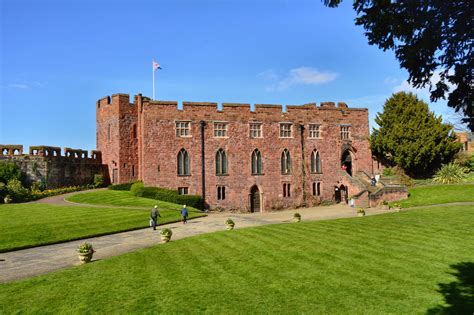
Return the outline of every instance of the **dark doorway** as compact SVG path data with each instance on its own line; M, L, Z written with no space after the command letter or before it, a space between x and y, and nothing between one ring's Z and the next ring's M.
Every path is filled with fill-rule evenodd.
M351 177L352 175L352 158L349 150L347 150L343 152L341 159L341 168L347 172Z
M250 211L253 212L259 212L261 211L260 196L260 192L257 186L255 185L251 188L250 195Z
M334 191L335 201L336 203L340 203L341 201L341 193L340 189L337 185L335 186L334 187Z

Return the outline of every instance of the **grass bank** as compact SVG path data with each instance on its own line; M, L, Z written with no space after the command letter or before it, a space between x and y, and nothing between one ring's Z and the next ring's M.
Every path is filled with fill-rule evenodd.
M99 205L118 206L146 207L151 209L156 204L160 209L169 210L181 210L182 205L152 199L133 196L130 191L103 190L91 192L82 193L67 197L66 200L73 202L79 203ZM199 211L191 207L186 207L191 211Z
M474 184L459 184L457 185L429 185L410 188L409 191L410 195L408 199L400 201L400 203L403 208L428 205L461 202L474 202Z
M249 314L260 313L401 314L425 313L431 310L462 313L464 307L469 307L468 296L454 296L442 288L462 289L462 278L473 272L470 262L474 262L474 206L425 209L360 218L273 225L202 235L181 240L27 280L0 285L0 310L7 314L16 312L33 313L192 313ZM444 303L448 296L451 304Z
M141 209L110 208L96 207L63 206L29 203L27 204L16 204L0 205L0 252L55 243L130 230L147 227L149 223L149 210ZM178 221L180 216L178 211L168 210L161 210L160 224ZM190 212L190 218L202 215L194 212Z

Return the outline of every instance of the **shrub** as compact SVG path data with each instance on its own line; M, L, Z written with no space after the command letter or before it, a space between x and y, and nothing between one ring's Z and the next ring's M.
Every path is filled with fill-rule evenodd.
M131 182L119 184L110 185L109 184L108 189L112 190L129 191L130 191L133 184L138 183L142 183L138 181L133 181Z
M292 217L297 218L301 219L301 215L298 213L294 213L294 216Z
M225 222L225 225L235 226L235 224L233 220L229 218L229 220L228 218Z
M11 197L14 202L23 202L28 201L32 198L29 190L23 186L20 180L15 178L10 180L9 180L6 186L8 193Z
M81 244L80 244L77 250L79 253L83 254L87 254L94 251L92 244L85 242Z
M470 163L471 155L465 151L459 151L455 156L453 162L463 167L470 167Z
M360 206L357 210L357 213L360 213L365 214L365 209L361 207Z
M463 181L466 177L466 173L468 172L468 169L459 165L455 163L451 163L442 166L437 172L433 178L433 183L448 184L459 183Z
M171 237L172 235L173 234L171 229L167 228L163 228L162 230L161 228L160 235L167 237Z
M104 187L105 185L105 179L104 175L100 174L96 174L94 175L93 184L94 188Z
M469 167L471 172L474 172L474 154L472 154L470 158L470 163Z
M388 168L384 168L383 171L383 176L391 176L395 175L395 173L393 169L394 168L392 168L386 167Z
M21 171L20 167L14 163L10 162L2 161L0 161L0 182L6 184L11 180L15 179L21 182L24 180L24 175Z
M130 190L134 196L147 198L159 200L173 203L178 204L185 204L198 209L202 208L203 202L201 196L197 195L179 195L177 191L163 188L151 187L144 187L143 183L135 183Z

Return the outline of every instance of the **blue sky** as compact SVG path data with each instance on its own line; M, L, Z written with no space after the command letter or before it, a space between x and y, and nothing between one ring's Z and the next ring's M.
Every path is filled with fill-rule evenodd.
M90 150L95 148L95 101L103 96L119 93L152 95L152 59L156 59L164 69L156 72L156 98L164 100L294 104L328 101L344 101L351 107L369 107L371 124L377 112L382 110L384 101L394 92L401 90L414 91L406 81L408 73L400 68L391 51L384 52L368 44L362 28L354 25L355 12L351 8L351 1L345 1L339 9L326 8L320 0L304 1L180 1L123 1L91 1L1 0L0 5L1 35L0 52L0 143L11 144L65 146ZM452 113L443 102L429 105L435 113L444 117ZM428 101L427 90L416 91L420 97Z

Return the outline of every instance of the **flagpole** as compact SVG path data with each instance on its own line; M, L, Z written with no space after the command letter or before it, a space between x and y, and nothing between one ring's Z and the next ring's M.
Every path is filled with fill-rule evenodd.
M152 100L155 100L155 85L154 72L155 74L154 64L152 67L152 76L153 80L152 78L153 86L153 95Z

